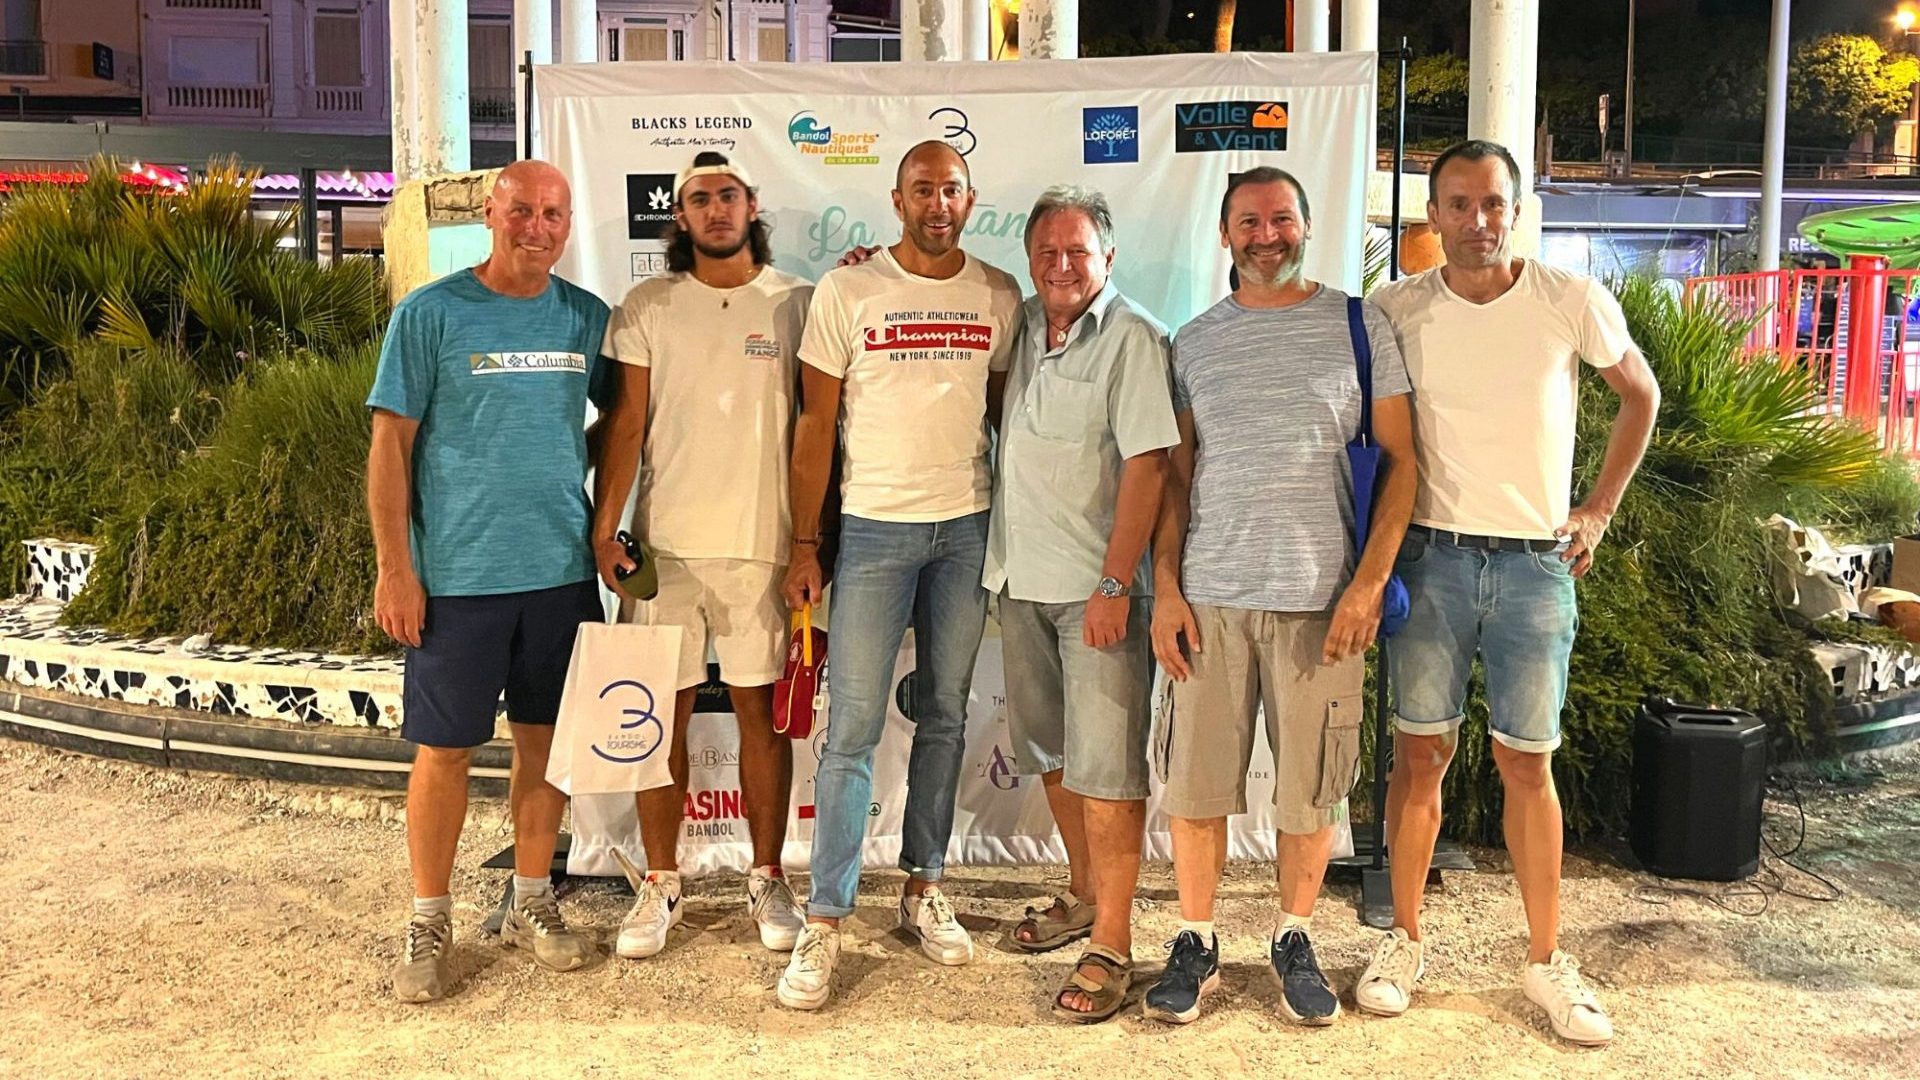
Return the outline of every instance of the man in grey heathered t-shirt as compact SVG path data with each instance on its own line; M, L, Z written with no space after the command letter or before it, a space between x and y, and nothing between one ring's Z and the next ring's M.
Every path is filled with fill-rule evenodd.
M1181 328L1173 341L1174 406L1180 431L1154 542L1153 650L1173 680L1171 709L1152 750L1170 817L1182 921L1165 972L1143 1001L1146 1015L1180 1023L1197 1018L1202 997L1218 985L1220 960L1211 922L1230 814L1243 813L1256 710L1262 707L1273 756L1281 920L1275 925L1269 959L1282 985L1281 1011L1295 1022L1324 1025L1338 1017L1338 999L1318 965L1307 933L1337 824L1358 769L1365 653L1377 632L1384 589L1409 518L1416 480L1408 377L1385 315L1366 304L1363 319L1372 357L1373 431L1382 459L1369 539L1356 559L1352 484L1346 446L1359 432L1362 402L1346 294L1301 277L1311 223L1308 200L1297 179L1265 166L1229 179L1219 227L1241 281L1237 291Z

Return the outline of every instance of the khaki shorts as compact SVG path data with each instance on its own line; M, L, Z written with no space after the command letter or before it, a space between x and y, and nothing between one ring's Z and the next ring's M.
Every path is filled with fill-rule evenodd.
M643 625L680 626L683 630L676 690L706 683L709 645L720 666L722 682L730 686L749 687L773 684L783 672L789 613L780 592L787 568L772 563L732 559L685 560L657 557L659 591L652 601L623 601L619 620Z
M1335 823L1358 776L1365 659L1356 656L1328 667L1320 659L1332 616L1233 609L1194 604L1202 650L1190 656L1191 675L1183 682L1170 682L1171 705L1157 730L1152 755L1165 789L1161 805L1170 815L1197 820L1246 812L1245 785L1253 748L1256 710L1263 708L1275 779L1275 825L1282 833L1306 834Z

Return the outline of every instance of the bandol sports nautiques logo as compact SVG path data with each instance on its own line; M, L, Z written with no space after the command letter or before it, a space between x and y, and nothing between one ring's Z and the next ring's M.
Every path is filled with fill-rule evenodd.
M620 722L617 730L606 737L590 744L590 749L603 760L618 764L634 764L647 760L665 741L665 726L655 713L656 695L645 685L632 679L621 679L608 684L598 695L599 700L620 705L620 716L632 718Z
M837 130L812 111L800 111L791 118L788 125L788 137L793 146L804 156L820 158L825 165L879 165L880 159L875 151L880 136L878 132Z
M1138 161L1139 139L1138 106L1112 106L1083 108L1083 164L1132 163Z

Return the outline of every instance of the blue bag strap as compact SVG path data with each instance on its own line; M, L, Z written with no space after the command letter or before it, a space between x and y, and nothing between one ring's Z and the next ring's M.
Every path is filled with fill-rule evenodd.
M1372 359L1370 342L1365 325L1362 298L1357 296L1349 296L1347 300L1348 323L1361 395L1361 409L1359 429L1359 440L1362 445L1373 445L1371 423L1372 381L1371 375Z

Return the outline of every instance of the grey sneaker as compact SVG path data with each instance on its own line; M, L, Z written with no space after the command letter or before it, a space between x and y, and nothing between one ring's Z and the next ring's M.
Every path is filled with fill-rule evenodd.
M502 924L501 938L508 945L528 949L540 965L556 971L575 970L585 965L595 954L595 948L586 937L569 929L559 911L557 900L550 891L515 904L509 909Z
M393 972L392 983L394 995L401 1001L416 1003L437 1000L444 995L449 976L448 970L451 939L450 917L446 914L426 915L414 913L409 920L402 956Z

